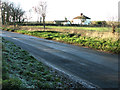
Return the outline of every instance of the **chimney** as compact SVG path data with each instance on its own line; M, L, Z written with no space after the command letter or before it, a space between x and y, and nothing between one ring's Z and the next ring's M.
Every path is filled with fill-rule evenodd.
M83 13L79 14L82 16L83 16Z

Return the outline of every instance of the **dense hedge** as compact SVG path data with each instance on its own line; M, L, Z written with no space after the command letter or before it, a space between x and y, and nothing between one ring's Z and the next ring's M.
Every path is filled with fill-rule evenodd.
M110 27L110 25L104 24L104 25L100 23L102 22L97 21L99 22L93 23L95 24L85 25L75 24L71 24L65 25L61 24L47 23L44 25L49 26L78 26L87 27L85 26L90 27L102 27L102 26L106 27ZM25 22L23 23L16 23L17 25L24 26L43 26L42 22L41 24L39 23L35 23ZM9 23L9 25L13 25L13 23Z

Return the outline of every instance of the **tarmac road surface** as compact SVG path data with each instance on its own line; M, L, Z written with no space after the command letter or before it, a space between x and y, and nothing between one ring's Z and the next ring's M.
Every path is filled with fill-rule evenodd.
M94 87L94 85L103 88L118 88L118 55L116 54L110 54L93 50L86 48L76 46L53 41L52 40L48 40L35 37L21 34L14 33L0 30L0 32L3 32L0 35L1 36L8 40L13 42L20 47L32 54L38 60L44 63L53 68L58 70L63 73L69 76L73 79L80 82L87 87Z

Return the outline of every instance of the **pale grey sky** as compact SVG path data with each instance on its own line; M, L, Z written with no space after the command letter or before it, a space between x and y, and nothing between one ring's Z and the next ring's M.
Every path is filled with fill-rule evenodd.
M80 15L80 13L82 13L87 16L91 18L91 20L107 20L111 19L111 17L117 18L118 16L118 3L120 0L46 0L47 2L47 12L46 21L61 20L65 18L66 17L70 20L71 20L75 17ZM20 5L23 9L27 11L33 7L33 6L37 5L40 0L8 0L14 2L17 4L21 4ZM37 20L37 15L33 14L32 15L32 20Z

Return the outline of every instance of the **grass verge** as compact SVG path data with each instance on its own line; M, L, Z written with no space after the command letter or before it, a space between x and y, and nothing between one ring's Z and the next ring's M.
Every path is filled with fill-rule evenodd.
M38 61L27 52L19 47L18 47L14 44L12 42L6 41L4 38L2 41L3 48L2 46L2 52L3 56L2 61L3 65L2 63L2 89L5 90L6 90L27 89L29 88L30 89L53 88L61 89L64 88L81 88L81 86L77 84L73 83L69 80L65 78L64 78L56 73L52 70Z
M103 32L112 31L112 28L110 27L85 27L71 26L46 26L46 28L51 29L59 29L72 30L85 30L98 31L102 32L105 31ZM43 28L43 26L30 26L28 27L35 28ZM117 33L118 32L120 28L116 28Z

